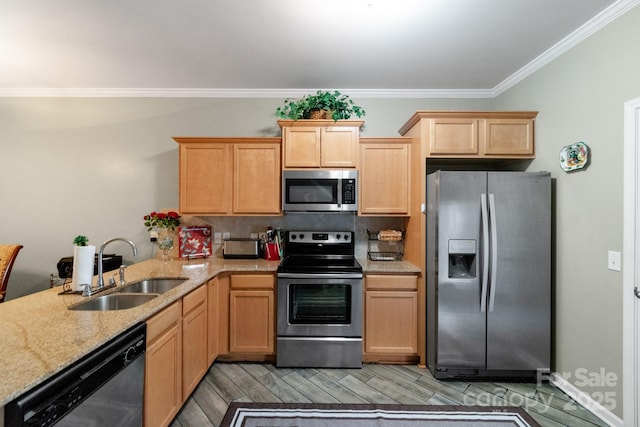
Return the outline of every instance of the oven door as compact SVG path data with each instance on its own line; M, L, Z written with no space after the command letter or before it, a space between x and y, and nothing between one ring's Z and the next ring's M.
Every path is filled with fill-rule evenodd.
M334 274L330 275L318 274L289 275L280 273L278 277L277 291L278 307L277 336L314 337L362 337L363 302L362 289L362 274Z

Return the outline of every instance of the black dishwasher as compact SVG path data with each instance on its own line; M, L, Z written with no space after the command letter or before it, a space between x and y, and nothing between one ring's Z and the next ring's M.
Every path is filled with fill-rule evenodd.
M142 426L144 379L144 356L146 348L146 323L141 323L129 329L64 370L5 405L5 427L22 426L138 426Z

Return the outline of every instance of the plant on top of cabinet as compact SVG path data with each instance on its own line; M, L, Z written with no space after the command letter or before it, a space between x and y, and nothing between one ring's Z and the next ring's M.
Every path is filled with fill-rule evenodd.
M332 92L319 90L313 95L309 94L304 96L299 100L291 99L286 99L283 106L276 108L276 116L281 119L299 120L300 119L321 119L346 120L354 115L360 118L366 115L366 111L351 100L348 95L343 94L336 90Z

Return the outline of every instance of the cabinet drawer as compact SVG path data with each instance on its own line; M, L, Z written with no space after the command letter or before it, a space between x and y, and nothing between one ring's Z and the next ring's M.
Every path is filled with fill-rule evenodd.
M180 299L155 315L147 321L147 346L148 346L165 331L181 320L182 306Z
M253 275L240 275L233 274L231 277L231 289L274 289L274 275L257 274Z
M202 304L206 301L206 297L207 293L206 290L206 286L201 286L184 297L183 298L183 309L182 314L185 315L191 311L198 306Z
M403 290L417 290L417 276L413 275L365 275L365 285L367 290L378 289Z

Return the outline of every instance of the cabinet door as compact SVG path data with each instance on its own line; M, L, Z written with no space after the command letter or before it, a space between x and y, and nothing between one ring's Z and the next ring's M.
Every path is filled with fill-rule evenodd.
M180 157L179 202L181 214L225 214L231 212L230 194L232 171L231 152L228 144L180 144Z
M417 291L365 291L365 353L379 353L399 355L413 355L418 353L417 308Z
M181 308L180 302L176 302L147 321L148 343L145 358L144 424L148 427L168 426L182 406L182 339Z
M479 120L471 118L438 118L436 119L430 119L429 140L429 150L431 155L475 155L479 154Z
M359 129L355 127L329 127L322 128L320 140L321 141L320 156L321 154L320 166L328 168L332 167L343 168L355 168L357 164L357 150Z
M418 279L416 275L365 275L365 353L402 356L403 355L418 355Z
M218 318L219 312L219 281L218 277L216 277L209 281L207 285L208 290L207 301L207 342L208 364L211 365L215 360L219 354L219 350L218 346L219 342L219 322Z
M274 298L274 290L230 290L230 316L229 345L231 353L260 353L269 354L274 352L274 327L275 321Z
M320 127L285 127L283 130L284 156L284 168L310 167L320 167Z
M208 367L207 338L207 287L201 286L183 298L183 333L182 331L183 343L182 393L184 401L188 398L205 374Z
M360 199L360 214L389 215L408 215L409 211L410 189L410 144L384 144L366 143L361 145Z
M485 133L484 142L484 155L533 156L534 152L534 121L531 119L486 119L484 127Z
M243 214L279 214L281 209L280 197L281 187L280 144L234 144L233 153L233 212Z

